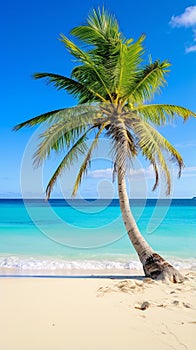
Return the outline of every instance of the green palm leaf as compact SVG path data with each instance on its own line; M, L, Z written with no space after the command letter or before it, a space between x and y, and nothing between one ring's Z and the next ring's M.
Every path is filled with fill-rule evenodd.
M45 123L46 122L49 124L54 121L59 119L59 116L63 114L64 116L64 113L65 109L60 109L45 113L33 118L19 124L15 126L14 126L13 130L16 131L24 127L31 127L37 125L41 123Z
M155 93L160 92L160 88L164 86L166 83L165 76L169 71L168 66L169 68L171 64L167 61L163 61L161 64L159 60L155 61L155 62L148 65L143 69L140 69L135 80L135 85L132 90L130 94L129 99L130 103L134 102L139 104L153 99Z
M115 17L108 13L103 6L102 10L102 12L100 8L96 9L93 9L87 20L88 26L94 28L107 39L116 39L120 36L118 23Z
M183 160L181 156L178 152L160 133L147 123L139 119L135 119L133 123L131 123L131 127L133 131L134 131L138 138L138 145L141 150L143 155L150 161L154 168L156 177L156 181L154 186L154 190L156 188L158 181L158 169L156 164L159 164L159 168L164 174L166 179L167 185L167 194L169 194L171 189L171 184L170 173L164 156L163 151L171 155L171 160L177 162L179 169L179 177L181 174L181 170L183 166Z
M141 105L137 107L135 107L135 111L139 113L143 118L145 120L147 120L151 122L156 125L164 125L167 121L171 121L175 119L177 115L181 117L186 121L190 116L196 117L196 114L190 110L186 108L179 106L172 105L166 104L153 104L149 105Z
M70 33L85 43L96 46L100 46L104 45L110 41L114 41L114 40L118 41L120 36L119 32L119 28L117 20L113 16L109 14L103 8L102 12L99 7L98 10L94 9L87 19L87 25L79 26L72 29Z
M92 122L93 118L95 118L99 115L99 111L97 107L96 106L84 105L78 105L78 106L56 110L42 114L19 124L14 127L13 130L16 131L24 127L29 127L37 125L43 123L47 123L47 125L54 124L52 123L59 122L67 122L72 123L72 127L74 127L74 123L75 121L77 125L87 123L90 119Z
M126 99L130 95L130 91L132 91L134 85L137 77L137 71L138 67L142 60L143 47L142 43L145 37L141 36L135 43L128 44L127 42L121 44L118 56L118 59L114 73L115 77L114 83L116 87L118 96L120 98Z
M56 183L57 179L62 173L64 169L69 167L70 166L74 163L74 161L78 160L79 156L84 154L87 150L87 146L85 141L87 140L87 134L95 127L91 127L82 135L66 154L56 170L52 176L48 184L46 190L46 195L48 200L50 196L55 183Z
M98 93L97 91L92 89L89 85L85 84L83 84L75 80L66 77L61 75L50 73L35 73L34 76L35 79L39 79L46 78L48 83L54 85L58 90L63 89L67 91L77 98L79 98L80 103L85 103L91 101L91 102L97 99L101 101L105 101L105 98Z
M109 125L109 122L105 122L107 123L103 123L103 124L100 128L100 129L95 136L94 140L91 145L88 151L85 156L85 158L81 166L77 176L76 179L73 190L72 195L73 196L75 196L78 190L78 188L82 180L82 178L87 172L88 166L89 166L92 154L98 143L99 139L99 137L107 125Z
M88 129L90 124L97 125L97 119L100 123L99 113L97 118L97 114L96 109L90 109L89 113L87 107L87 113L84 107L82 110L84 112L77 114L77 107L75 111L74 107L71 111L71 114L65 115L65 117L60 119L60 121L53 124L44 131L40 136L42 142L40 143L36 152L34 155L34 165L38 166L48 157L49 157L52 150L54 150L58 152L64 149L69 148L71 144L73 144L80 134L82 132Z
M110 92L107 85L107 77L103 75L104 70L102 66L100 70L100 67L96 65L92 58L89 54L82 50L71 41L62 34L61 36L61 40L64 44L69 52L81 62L82 62L86 65L92 69L93 69L95 78L99 80L100 84L104 87L105 91L110 98L111 98Z
M43 133L39 136L44 140L38 145L38 149L34 155L34 166L38 166L43 163L44 160L48 157L49 157L52 150L55 150L59 152L60 150L68 148L72 142L74 142L78 135L81 131L81 129L75 128L67 131L67 126L62 123L57 123L53 125Z
M94 91L98 91L98 93L96 93L91 97L89 98L88 94L78 94L79 103L87 103L97 101L102 102L106 102L106 100L110 99L110 97L107 92L104 85L100 81L95 75L94 69L93 68L88 66L89 65L81 65L83 66L78 66L73 69L72 74L72 78L73 78L80 82L80 81L84 81L87 88L90 92Z

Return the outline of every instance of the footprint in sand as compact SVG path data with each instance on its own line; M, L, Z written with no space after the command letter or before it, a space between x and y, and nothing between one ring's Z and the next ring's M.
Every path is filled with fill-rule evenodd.
M147 301L145 301L140 304L135 304L134 307L136 309L142 310L143 311L150 307L150 303Z
M178 306L182 306L186 308L192 308L192 307L189 303L185 302L181 302L178 300L174 300L172 303L173 305Z
M112 285L113 286L100 287L98 290L98 292L104 293L111 292L118 292L131 293L135 291L138 291L143 290L144 286L144 285L143 281L132 281L124 280L122 281L117 283Z

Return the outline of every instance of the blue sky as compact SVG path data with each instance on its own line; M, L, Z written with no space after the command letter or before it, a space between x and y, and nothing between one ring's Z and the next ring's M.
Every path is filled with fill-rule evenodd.
M43 194L43 187L36 184L43 178L44 186L47 181L55 164L59 161L55 158L41 170L32 170L30 159L28 165L21 164L25 148L36 129L24 129L17 133L12 132L12 128L15 124L47 111L74 105L76 102L66 93L45 85L43 81L36 81L32 79L32 73L37 72L50 72L62 74L69 76L73 63L59 40L60 33L68 35L70 29L84 22L90 10L95 7L104 5L106 9L115 14L119 22L121 30L128 37L136 38L144 32L147 37L145 44L147 54L151 54L153 59L168 59L172 64L171 71L168 77L168 84L160 96L156 97L156 102L182 105L196 112L196 7L193 1L164 1L157 7L157 1L115 1L84 1L74 0L70 1L56 0L12 1L8 0L1 5L0 21L1 39L1 112L0 122L1 136L0 159L1 163L0 184L0 197L16 197L21 196L20 181L21 173L23 182L23 192L25 196L39 196ZM174 179L172 197L191 197L196 195L196 118L184 123L180 120L173 125L169 125L160 131L178 148L183 157L186 167L180 180ZM102 146L92 164L92 168L80 191L80 195L86 197L95 197L101 195L116 195L116 188L111 187L111 162L104 153L101 159ZM155 193L151 193L152 175L150 166L139 158L130 186L134 196L143 196L143 179L146 187L145 191L148 197L163 195L162 189ZM63 181L70 184L64 189L64 195L68 195L73 177L77 169L77 164L72 171L67 172L60 182L63 187ZM57 186L54 192L54 196L59 196L61 188ZM34 150L27 148L29 158ZM31 148L36 144L31 140ZM25 156L27 160L27 150Z

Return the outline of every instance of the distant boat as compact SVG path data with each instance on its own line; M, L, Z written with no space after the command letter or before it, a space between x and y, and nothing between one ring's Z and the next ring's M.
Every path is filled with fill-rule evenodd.
M191 199L196 200L196 196L195 196Z

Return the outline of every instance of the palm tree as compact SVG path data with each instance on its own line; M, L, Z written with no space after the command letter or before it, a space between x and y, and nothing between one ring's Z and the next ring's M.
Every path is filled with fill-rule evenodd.
M170 65L168 61L149 61L146 65L142 64L145 51L143 44L145 38L143 34L136 42L132 38L127 40L120 31L116 19L104 10L97 9L92 11L87 20L86 24L72 29L71 34L82 44L78 47L73 41L61 34L61 40L69 52L77 60L77 65L72 69L71 78L51 73L37 73L33 76L37 79L45 78L58 89L64 89L78 99L78 105L72 108L59 109L41 115L17 125L14 129L18 130L26 126L32 126L42 123L46 123L47 129L41 135L42 140L35 153L34 162L38 165L46 159L52 151L66 151L63 159L51 178L46 189L46 195L48 199L57 179L66 167L70 166L82 154L86 154L73 187L73 196L75 195L83 177L87 172L93 152L99 141L101 134L110 139L114 158L114 173L117 177L120 205L125 226L130 239L138 254L146 276L156 279L169 279L174 282L179 282L183 280L183 276L151 248L141 234L134 219L130 209L125 180L128 162L137 156L140 151L153 167L155 174L155 182L153 190L157 187L161 176L165 178L167 193L170 194L170 175L167 156L178 165L180 176L183 165L183 159L176 149L155 128L163 125L179 116L185 120L191 116L196 116L193 112L186 108L168 104L151 104L154 95L166 84L165 77L169 70ZM94 139L88 148L86 141L92 130L96 131Z

